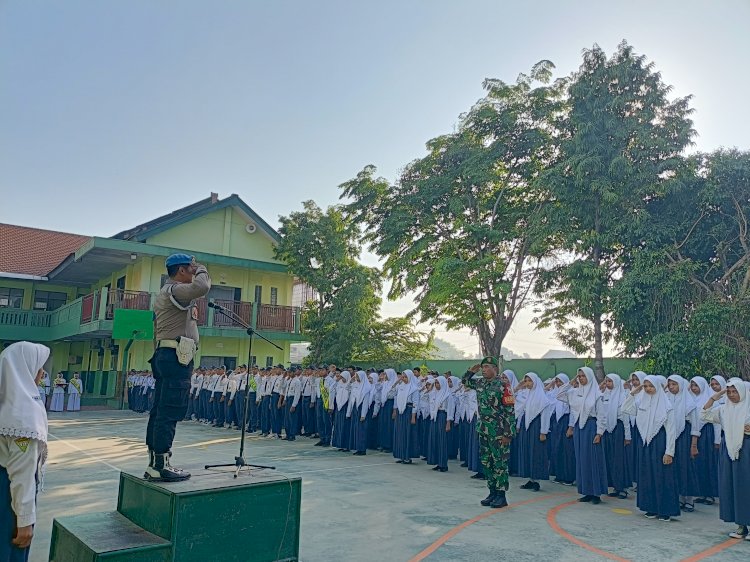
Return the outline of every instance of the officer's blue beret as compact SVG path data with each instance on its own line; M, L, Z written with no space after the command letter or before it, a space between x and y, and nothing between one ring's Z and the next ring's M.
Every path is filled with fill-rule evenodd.
M190 255L179 253L168 256L165 262L166 267L170 267L176 265L187 265L191 263L193 258Z

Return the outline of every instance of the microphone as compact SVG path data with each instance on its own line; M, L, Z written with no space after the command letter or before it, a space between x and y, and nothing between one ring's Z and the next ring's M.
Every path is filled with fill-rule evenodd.
M220 310L224 310L224 307L221 306L211 301L208 302L208 307Z

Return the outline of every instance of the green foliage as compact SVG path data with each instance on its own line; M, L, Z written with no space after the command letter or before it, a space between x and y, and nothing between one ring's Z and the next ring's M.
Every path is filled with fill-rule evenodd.
M553 65L543 60L513 85L497 80L485 80L486 95L463 117L459 131L435 138L427 143L428 155L407 165L395 185L377 176L375 166L367 166L353 179L341 185L342 197L351 200L345 209L354 222L366 224L364 239L384 261L384 273L391 282L390 299L415 291L417 306L414 313L422 322L442 322L450 328L468 327L476 330L486 354L496 356L519 310L523 307L538 272L540 260L547 254L547 240L538 226L545 221L546 190L538 180L541 171L553 161L555 153L555 120L562 114L563 81L543 86L535 82L549 82Z
M750 244L747 226L750 219L750 153L733 150L721 150L710 154L698 154L691 158L681 175L680 188L653 204L653 213L659 217L642 243L629 249L622 277L613 298L614 321L627 352L643 355L659 372L708 375L718 372L747 378L750 374Z
M323 211L311 200L303 203L304 210L280 218L282 242L276 247L276 257L288 263L290 273L317 290L317 299L307 303L303 309L302 322L304 332L311 342L308 362L319 363L324 361L344 364L365 357L370 361L399 362L409 353L409 358L428 356L432 348L431 337L425 338L405 319L379 320L381 282L379 270L361 265L357 260L360 249L359 231L337 205Z
M611 312L611 294L621 271L624 251L646 237L654 219L650 212L651 204L679 186L678 173L683 163L681 155L694 133L690 119L689 98L669 99L670 88L643 56L636 55L624 41L610 59L598 46L584 52L583 64L572 78L568 91L569 112L562 127L561 158L543 176L552 194L553 204L549 206L548 225L558 244L560 255L540 277L536 290L547 297L552 305L540 312L539 326L556 326L561 340L579 353L594 349L597 376L603 376L602 343L612 334L602 329ZM576 319L584 321L583 328L576 327Z

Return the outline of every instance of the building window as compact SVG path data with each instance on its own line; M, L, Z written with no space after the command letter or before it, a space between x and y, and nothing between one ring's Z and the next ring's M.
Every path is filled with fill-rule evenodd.
M22 308L23 303L24 291L23 289L0 287L0 307L7 308Z
M278 305L278 288L275 287L271 287L271 291L270 304L274 306Z
M57 292L38 290L34 292L34 304L33 308L36 310L44 310L51 311L59 308L65 304L67 300L67 294L63 292Z
M252 355L250 359L251 364L250 365L249 367L256 366L257 364L257 356L253 355Z
M254 302L259 304L261 303L262 293L262 286L260 285L256 285L254 291Z
M273 356L267 356L266 359L266 367L272 367L273 365Z

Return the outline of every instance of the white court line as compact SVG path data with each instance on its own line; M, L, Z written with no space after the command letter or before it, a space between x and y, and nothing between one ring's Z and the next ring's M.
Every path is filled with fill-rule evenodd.
M97 462L101 463L114 470L120 472L124 472L123 470L95 456L75 445L48 432L48 436L49 436L73 449L77 450L87 456L91 458Z
M393 463L375 463L366 465L350 466L338 467L322 469L309 470L305 471L289 472L285 472L285 474L304 474L329 471L344 470L363 468L369 467L380 466L396 466L395 460Z

